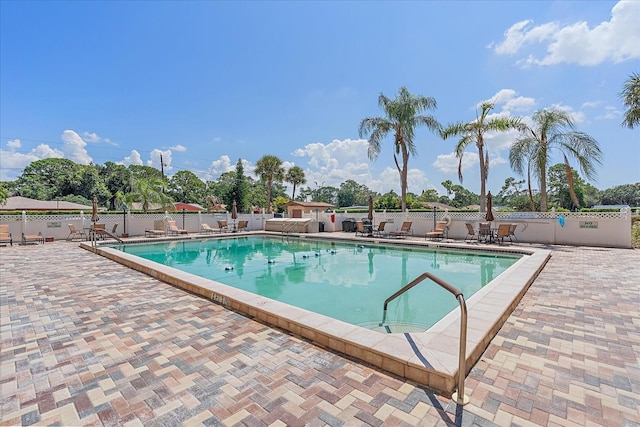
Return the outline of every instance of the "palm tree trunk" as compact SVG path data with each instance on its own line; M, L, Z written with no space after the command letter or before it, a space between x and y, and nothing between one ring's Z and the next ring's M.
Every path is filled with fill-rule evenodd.
M486 212L486 177L485 160L482 146L478 146L479 159L480 175L481 180L480 197L480 212Z
M546 178L546 168L542 168L540 172L540 211L543 212L547 212L547 201Z
M268 187L267 192L267 198L268 198L267 202L268 206L267 207L268 213L272 213L271 204L272 185L272 181L270 178L267 182Z
M528 190L530 202L531 211L533 212L537 209L535 209L535 204L532 191L531 182L531 170L529 165L528 170L528 175L527 180L528 186Z
M565 170L568 184L569 188L570 197L575 207L579 209L580 208L580 204L576 194L575 195L575 190L572 169L568 162L566 155L564 156L565 166Z
M407 183L407 167L409 155L405 145L401 145L402 155L402 161L403 159L402 169L398 164L397 159L394 153L394 158L396 161L396 165L400 173L401 185L401 212L406 212L406 205Z

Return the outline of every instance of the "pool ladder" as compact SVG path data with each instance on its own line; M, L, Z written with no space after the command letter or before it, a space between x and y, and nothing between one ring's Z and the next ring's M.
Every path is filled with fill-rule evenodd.
M283 236L287 236L293 229L296 225L296 223L294 222L286 223L288 222L283 222L282 230L282 234Z
M459 357L458 378L458 387L456 392L452 394L452 398L458 405L465 405L469 402L469 398L464 395L464 382L466 374L466 347L467 325L467 307L462 292L452 285L430 273L425 272L393 294L384 301L382 322L378 325L384 327L387 332L391 333L390 328L385 324L387 312L388 303L423 281L428 278L455 296L459 303L461 312L460 331Z

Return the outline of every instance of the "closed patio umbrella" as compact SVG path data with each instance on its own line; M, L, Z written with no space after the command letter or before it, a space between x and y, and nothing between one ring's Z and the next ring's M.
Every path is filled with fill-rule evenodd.
M370 236L372 235L373 227L373 200L371 195L369 195L368 210L368 218L370 222L367 227L368 235Z
M237 205L235 200L233 200L232 207L231 216L234 221L234 232L236 228L236 225L235 220L238 218Z
M98 201L96 196L93 197L92 210L92 214L91 221L95 224L98 220L99 222L98 209Z
M494 217L492 207L492 196L490 190L487 195L487 211L485 217L486 221L490 222L494 221Z

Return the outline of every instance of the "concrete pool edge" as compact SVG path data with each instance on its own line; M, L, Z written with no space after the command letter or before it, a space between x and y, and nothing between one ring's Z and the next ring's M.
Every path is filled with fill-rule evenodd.
M457 386L460 317L458 309L454 310L427 331L418 333L385 334L356 326L184 272L140 258L107 246L94 247L82 242L81 247L167 283L203 297L259 321L288 331L322 346L363 361L376 367L424 385L449 396ZM481 247L482 252L507 252L525 255L514 265L497 277L477 294L467 300L468 316L466 367L465 377L478 360L551 256L550 250L512 247L506 251L500 247ZM453 244L406 241L401 243L418 244L446 249L479 250L463 244ZM341 238L351 242L355 240ZM269 233L254 233L265 235Z

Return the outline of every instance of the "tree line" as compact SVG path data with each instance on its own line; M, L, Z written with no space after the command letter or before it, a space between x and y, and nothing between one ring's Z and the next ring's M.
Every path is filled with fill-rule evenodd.
M155 206L169 207L173 202L198 203L210 211L229 210L234 200L240 213L266 207L267 211L281 212L284 204L292 200L327 202L337 207L366 206L371 195L376 210L402 210L402 196L392 191L381 194L353 180L348 180L337 186L308 186L304 172L300 167L295 166L285 171L278 157L269 155L262 158L256 164L256 177L246 176L240 159L234 171L224 173L216 180L204 182L189 170L182 170L169 177L163 177L161 171L152 167L135 165L127 166L113 163L81 165L67 159L45 159L32 162L15 181L3 182L0 186L0 204L11 194L42 200L61 200L90 205L94 195L98 198L99 205L111 210L130 209L134 206L144 212ZM620 204L640 207L640 183L622 185L603 190L598 189L584 181L575 170L571 169L574 192L581 206ZM424 189L420 194L406 192L405 207L412 210L427 209L435 202L458 208L481 204L480 196L459 184L447 180L441 183L447 193L441 195L434 189ZM509 177L494 198L494 205L517 211L531 211L531 199L524 180ZM556 209L571 209L574 204L567 182L565 164L557 164L550 167L547 175L548 205ZM540 210L540 193L533 195L534 210Z
M304 171L297 165L286 171L278 156L265 155L256 162L255 174L258 179L245 175L240 158L234 171L222 174L218 180L204 182L191 171L182 170L167 179L163 172L151 167L136 165L126 166L114 163L79 165L68 159L45 159L31 162L16 181L0 183L0 203L10 195L19 195L41 200L66 200L87 204L95 195L101 205L113 210L138 204L145 213L153 205L169 206L172 202L199 203L212 210L230 206L235 201L239 212L265 207L268 212L277 211L290 200L327 202L339 207L367 204L369 197L373 197L375 209L423 209L428 202L438 202L459 208L478 204L482 213L486 210L486 184L490 162L485 140L486 133L517 131L518 135L511 147L509 157L511 168L524 179L508 178L493 202L516 210L543 211L553 208L573 210L597 204L624 204L640 206L640 183L623 185L602 191L585 182L572 165L573 161L587 179L595 178L597 166L602 163L602 154L597 141L589 135L577 130L570 114L553 107L534 112L531 125L516 117L490 116L495 104L489 101L479 103L475 119L467 122L462 121L443 126L434 116L422 114L437 107L435 98L411 94L406 87L401 87L394 99L379 94L378 103L385 115L365 118L360 122L359 135L368 139L368 158L374 161L381 153L383 139L393 136L393 158L400 177L401 194L389 193L379 194L352 180L344 181L339 188L328 186L302 187L306 182ZM413 137L418 126L425 126L443 139L458 138L454 151L458 161L458 179L463 182L462 163L466 148L474 143L478 153L480 174L480 194L476 194L448 180L442 183L448 194L439 196L435 190L425 190L419 195L407 191L408 158L418 152ZM640 124L640 75L633 72L625 82L619 95L626 109L622 125L632 129ZM564 161L558 165L549 165L552 152L558 152ZM292 184L291 196L286 195L284 182Z

